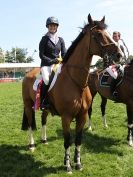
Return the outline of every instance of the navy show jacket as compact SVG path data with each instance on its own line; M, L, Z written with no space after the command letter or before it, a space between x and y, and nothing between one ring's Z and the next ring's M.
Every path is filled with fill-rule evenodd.
M61 51L61 56L63 59L66 53L66 51L65 44L63 38L59 37L59 40L57 44L56 45L51 41L47 35L46 35L44 36L43 36L39 44L39 55L41 59L41 67L45 66L49 66L56 63L57 59L59 56L59 55Z

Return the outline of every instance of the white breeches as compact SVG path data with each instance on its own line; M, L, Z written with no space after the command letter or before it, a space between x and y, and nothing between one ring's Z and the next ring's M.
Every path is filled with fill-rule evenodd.
M45 84L48 85L49 83L49 78L52 72L54 65L54 64L50 66L43 66L41 69L42 77Z
M118 74L115 68L112 68L110 65L107 69L106 67L106 71L115 79L117 78Z

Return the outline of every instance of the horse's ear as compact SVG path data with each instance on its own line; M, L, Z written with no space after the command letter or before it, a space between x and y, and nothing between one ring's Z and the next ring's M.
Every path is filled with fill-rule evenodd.
M90 25L94 24L94 22L90 14L88 16L88 20L89 24L92 24Z
M105 23L105 17L104 15L101 21L103 23Z

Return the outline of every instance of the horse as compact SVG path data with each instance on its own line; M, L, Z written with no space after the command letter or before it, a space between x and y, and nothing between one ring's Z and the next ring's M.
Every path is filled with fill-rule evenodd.
M113 56L115 58L121 58L121 50L106 30L107 26L105 23L105 17L103 17L101 21L94 21L89 13L88 18L88 22L82 29L82 30L69 48L64 58L61 73L59 74L54 86L48 93L48 97L51 107L49 110L44 110L42 113L42 140L46 142L46 123L48 112L50 112L53 114L57 114L61 117L64 139L64 147L65 151L64 156L64 164L68 173L72 173L72 170L70 160L70 148L71 142L70 127L71 121L75 118L76 125L75 132L75 147L74 160L76 169L82 170L82 167L80 155L80 149L82 137L83 129L87 119L88 115L88 108L90 107L92 99L90 91L88 86L88 82L89 70L93 55L97 55L102 57L103 59L105 55ZM33 90L33 84L35 80L37 72L37 68L36 71L33 71L26 76L23 81L22 86L22 94L24 105L24 111L23 116L22 129L29 129L29 148L34 150L34 141L32 131L36 128L34 116L35 116L35 112L33 108L36 94Z
M106 58L106 63L104 60L104 64L102 59L99 59L97 63L96 64L91 66L92 67L92 71L90 72L90 76L88 80L88 84L92 95L92 102L90 107L88 111L89 120L88 124L88 128L91 132L92 131L91 120L92 110L92 106L94 98L98 92L96 86L94 82L94 78L96 78L92 76L97 73L99 71L105 70L102 68L105 68L110 65L113 65L113 62L117 62L121 63L121 65L125 65L129 63L127 57L125 57L125 52L124 55L119 61L118 60L116 61L112 61L112 58ZM109 128L108 127L106 119L105 113L107 102L107 98L102 95L99 92L99 94L101 98L101 105L100 105L102 116L103 127L105 128ZM125 44L123 40L122 40L123 42L123 44L126 48L128 52L128 49ZM128 56L129 58L129 53Z
M120 84L116 86L116 90L118 94L118 98L117 102L122 103L126 105L126 109L128 122L128 126L127 124L128 130L127 136L128 144L129 146L133 147L133 85L132 87L133 83L133 59L129 64L125 66L124 73L124 75ZM105 87L100 85L100 81L102 76L103 71L95 71L95 72L89 75L89 79L88 82L92 96L92 101L97 92L102 96L102 103L101 105L103 110L103 115L105 115L105 107L108 99L112 100L112 98L109 87ZM92 107L92 103L88 111L89 117L91 117ZM105 124L106 126L106 119L103 119Z

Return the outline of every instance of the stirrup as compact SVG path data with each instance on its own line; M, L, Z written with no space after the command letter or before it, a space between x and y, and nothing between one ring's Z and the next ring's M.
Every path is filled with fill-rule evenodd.
M112 95L112 99L115 101L118 101L118 92L114 91Z
M41 104L40 109L43 110L48 109L50 106L48 102L49 101L47 101L44 99Z

